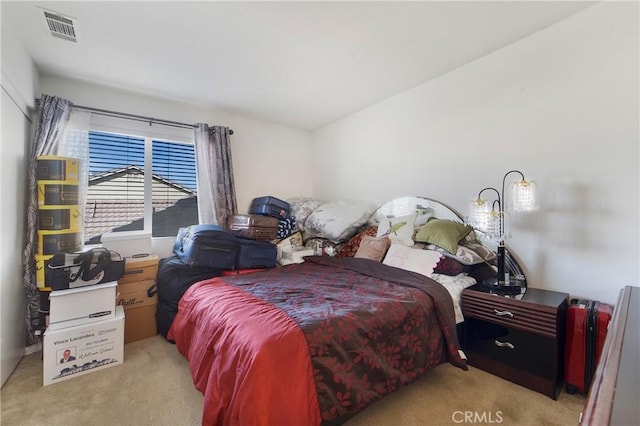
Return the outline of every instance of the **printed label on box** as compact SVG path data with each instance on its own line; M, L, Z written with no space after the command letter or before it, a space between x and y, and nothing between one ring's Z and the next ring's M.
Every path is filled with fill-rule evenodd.
M154 280L149 280L132 283L122 285L118 285L117 289L118 295L116 300L116 304L122 306L127 310L132 308L136 308L144 306L157 304L157 293Z
M118 307L115 319L98 322L88 325L72 327L56 330L47 330L44 335L44 356L43 383L46 385L88 373L100 369L123 362L124 312L123 307Z

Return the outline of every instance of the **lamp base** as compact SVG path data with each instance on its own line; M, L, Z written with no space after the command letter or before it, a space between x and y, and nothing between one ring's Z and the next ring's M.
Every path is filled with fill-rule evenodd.
M508 283L499 283L496 277L482 280L481 286L485 289L491 293L507 295L516 295L524 293L526 291L526 287L522 287L520 282L517 280L512 280Z

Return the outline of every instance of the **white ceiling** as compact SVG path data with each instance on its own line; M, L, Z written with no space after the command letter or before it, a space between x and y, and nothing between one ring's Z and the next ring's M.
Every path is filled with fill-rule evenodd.
M19 39L41 72L85 80L116 87L205 105L246 116L306 129L314 129L441 75L557 22L591 5L580 1L522 1L324 2L178 2L118 2L112 1L50 2L2 2L2 41ZM51 37L46 27L42 11L37 5L78 20L78 42L74 43Z

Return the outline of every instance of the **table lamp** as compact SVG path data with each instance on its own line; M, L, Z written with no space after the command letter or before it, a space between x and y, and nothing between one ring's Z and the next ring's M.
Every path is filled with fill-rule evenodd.
M536 186L534 182L525 180L523 173L517 170L510 170L503 176L501 192L492 187L483 188L479 193L477 199L472 201L466 223L481 232L491 240L497 242L497 276L486 280L482 284L486 287L507 293L520 292L519 283L510 281L509 272L505 270L505 240L508 236L505 227L505 220L508 212L530 212L538 209L538 202L536 194ZM510 203L505 207L505 187L507 176L515 172L521 176L521 180L508 184ZM492 201L482 198L482 194L488 191L495 193L495 197Z

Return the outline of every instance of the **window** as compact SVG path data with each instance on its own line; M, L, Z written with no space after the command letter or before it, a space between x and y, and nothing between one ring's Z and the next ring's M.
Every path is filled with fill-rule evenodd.
M195 154L193 145L182 142L159 140L149 137L134 136L103 132L91 131L89 135L89 177L85 215L85 243L90 244L99 243L104 232L138 231L142 230L151 231L153 237L175 236L179 227L191 225L198 222L197 209L197 190L195 164Z
M156 237L177 235L179 227L198 223L197 200L197 191L194 146L172 142L153 140L152 145L152 163L153 185L152 195L153 199L152 236Z

